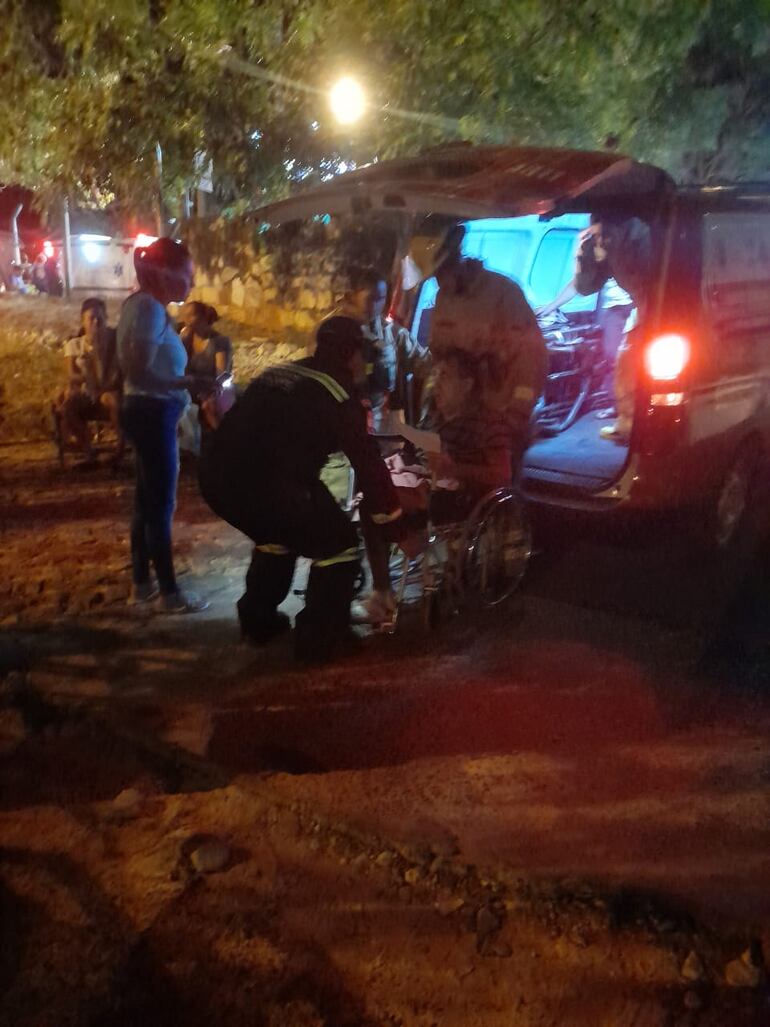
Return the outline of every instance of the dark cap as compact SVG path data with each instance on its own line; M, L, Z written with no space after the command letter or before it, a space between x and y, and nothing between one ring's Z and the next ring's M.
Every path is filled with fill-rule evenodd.
M147 266L175 271L180 270L190 263L191 259L189 251L185 244L167 237L159 237L149 244L141 247L137 246L134 252L134 264L137 271L143 266Z
M316 338L316 352L320 355L334 359L343 363L347 363L355 353L362 350L364 342L361 323L354 319L344 316L334 316L322 322L317 331Z

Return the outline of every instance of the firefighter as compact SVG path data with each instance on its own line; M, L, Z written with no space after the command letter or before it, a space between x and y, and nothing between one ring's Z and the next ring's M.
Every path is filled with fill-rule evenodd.
M277 609L289 592L297 558L304 555L312 561L305 603L295 623L295 656L303 662L324 662L349 632L351 602L359 569L357 530L318 477L330 453L343 451L353 465L364 500L362 512L395 542L402 535L402 520L396 492L374 440L367 434L366 411L355 395L356 386L365 373L361 324L349 317L335 316L322 323L317 332L315 354L310 358L271 368L255 379L207 442L199 464L202 495L217 514L252 539L255 544L244 593L237 605L243 636L256 643L264 644L290 626L287 617Z
M439 287L431 326L430 350L435 363L454 351L464 352L476 362L479 386L477 396L479 406L486 414L503 416L508 420L514 444L514 461L516 472L530 440L530 420L533 409L543 390L547 371L547 350L536 320L520 287L507 277L487 269L481 261L463 256L464 225L459 224L452 227L443 238L434 258L434 271Z

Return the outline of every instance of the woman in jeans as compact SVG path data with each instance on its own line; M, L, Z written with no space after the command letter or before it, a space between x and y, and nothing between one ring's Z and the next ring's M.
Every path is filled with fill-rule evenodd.
M189 401L188 388L203 384L185 374L187 352L167 312L167 303L185 301L193 281L193 264L185 245L163 237L146 247L137 247L134 258L139 290L125 301L117 330L118 358L124 378L124 396L121 409L121 423L126 439L134 446L136 461L136 492L131 534L133 603L145 603L158 597L159 609L172 613L199 612L209 605L192 594L179 591L173 565L171 530L178 475L177 424ZM150 577L151 562L157 578L157 590Z

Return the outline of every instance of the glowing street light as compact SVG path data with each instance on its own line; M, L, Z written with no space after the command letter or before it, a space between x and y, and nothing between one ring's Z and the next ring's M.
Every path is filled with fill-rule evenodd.
M347 76L339 80L330 91L329 100L333 114L339 123L345 125L351 125L358 121L363 115L367 106L366 98L363 90L359 83L351 77Z

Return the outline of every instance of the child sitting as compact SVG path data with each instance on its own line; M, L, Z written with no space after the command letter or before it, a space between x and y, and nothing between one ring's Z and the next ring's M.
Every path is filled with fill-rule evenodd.
M492 490L510 485L512 481L513 435L510 422L504 415L478 407L479 373L476 362L467 353L453 350L445 354L435 369L434 401L436 410L440 451L431 453L425 446L426 459L435 487L427 494L425 481L414 475L415 468L405 468L399 457L388 460L404 512L413 524L413 537L407 548L411 550L419 549L419 541L424 535L427 507L432 523L443 524L464 521L482 497ZM375 590L356 612L355 620L381 624L392 619L396 604L389 577L389 546L382 541L376 525L367 522L365 516L362 521ZM435 435L411 431L403 425L405 436L418 445L435 441Z

